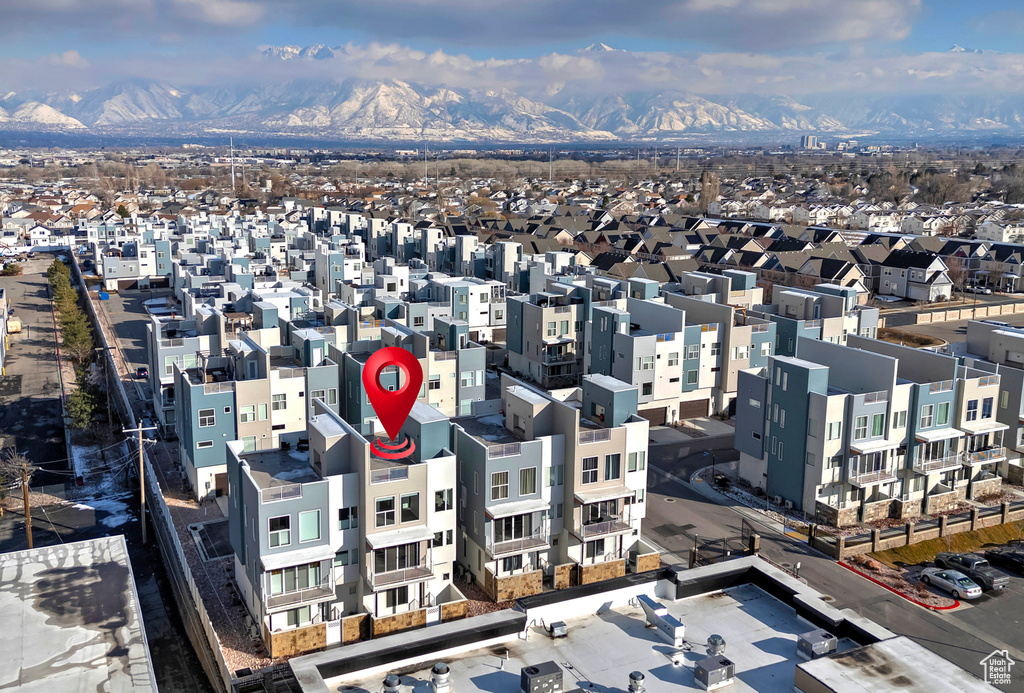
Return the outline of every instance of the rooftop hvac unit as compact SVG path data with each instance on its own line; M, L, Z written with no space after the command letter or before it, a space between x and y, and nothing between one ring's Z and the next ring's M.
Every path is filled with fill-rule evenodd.
M721 655L715 655L697 662L694 669L694 677L697 684L704 690L714 690L732 684L735 674L735 664L727 658Z
M820 630L815 630L800 635L798 639L797 648L797 653L799 657L809 660L815 659L829 655L837 651L837 638L832 634L828 632Z
M549 661L522 668L521 673L521 693L561 693L563 689L563 672L557 663L553 661Z
M557 621L550 624L548 631L552 638L560 638L567 637L567 624L563 621Z

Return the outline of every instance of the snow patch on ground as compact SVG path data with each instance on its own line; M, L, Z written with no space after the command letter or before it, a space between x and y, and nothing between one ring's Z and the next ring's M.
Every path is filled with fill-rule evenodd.
M309 475L310 471L309 469L295 469L293 470L283 470L273 475L276 479L288 481L302 478Z
M106 515L98 521L104 526L110 528L120 527L128 522L137 520L132 515L126 502L113 498L95 498L76 503L73 507L80 510L92 510Z

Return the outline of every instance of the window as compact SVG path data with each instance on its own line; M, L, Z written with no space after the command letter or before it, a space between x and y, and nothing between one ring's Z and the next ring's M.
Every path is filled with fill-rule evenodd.
M450 510L454 507L453 502L453 489L447 489L443 490L435 491L435 512L441 512Z
M243 448L242 453L250 453L256 451L256 436L244 436L240 439L243 443Z
M497 309L494 312L494 314L495 320L499 320L503 319L503 310Z
M949 425L949 418L950 404L947 402L942 402L937 405L937 410L936 425L941 426Z
M231 412L231 407L224 407L223 411L225 415L226 414L230 414Z
M199 441L196 445L197 449L205 449L213 447L213 441Z
M640 370L654 370L654 356L644 356L640 358L641 363Z
M506 471L492 473L491 478L491 501L507 499L509 494L509 473Z
M440 374L436 374L429 376L428 387L429 390L439 390L441 386L440 379Z
M401 523L415 522L419 520L419 493L412 493L408 494L403 494L400 499Z
M537 467L520 468L519 477L519 495L531 495L537 492Z
M671 367L673 366L677 366L679 362L679 352L673 352L668 354L667 365Z
M710 357L716 357L720 354L721 346L721 342L715 342L711 344Z
M627 471L632 472L639 471L645 469L645 460L646 452L641 451L639 452L633 452L629 453Z
M987 419L992 417L993 405L993 397L987 397L982 400L982 412L981 419Z
M434 537L432 543L432 547L436 548L444 546L444 532L435 532Z
M256 409L255 405L242 405L239 409L239 418L241 423L247 423L255 421L256 415Z
M813 453L807 451L806 456L806 465L814 467L815 462L815 457Z
M215 409L202 409L198 411L198 420L200 428L207 427L213 427L215 424Z
M337 388L329 388L327 392L327 403L332 406L337 404L337 396L338 392Z
M420 327L424 326L425 320L424 316L415 316L413 319L413 327Z
M552 321L548 321L546 329L546 336L551 337L556 336L557 332L556 322Z
M587 457L582 460L582 484L598 483L598 457Z
M591 558L591 559L603 556L604 552L604 539L597 539L597 540L586 542L585 549L586 558Z
M836 440L840 438L841 434L841 422L831 422L828 424L827 435L827 441Z
M349 554L348 550L343 550L336 553L333 562L333 567L336 568L343 567L349 565Z
M521 569L523 565L521 554L502 559L502 572L510 572Z
M165 358L165 375L173 375L174 371L173 366L180 361L177 356L169 356Z
M698 371L695 369L687 371L686 381L688 385L693 385L697 384L698 378Z
M311 390L310 395L311 400L316 399L325 400L326 391L322 389L318 390Z
M282 546L286 546L290 544L290 516L287 515L269 519L269 544L271 548Z
M689 359L695 359L699 357L699 345L695 344L687 345L686 358Z
M969 400L967 404L966 421L970 422L972 421L976 421L978 417L978 400Z
M409 600L408 595L408 585L385 591L385 600L387 608L394 608L397 606L407 604Z
M772 344L767 341L761 343L760 352L761 356L771 356L771 350Z
M376 498L375 527L382 527L394 525L396 520L395 511L395 499L392 495L391 497Z
M354 506L349 508L339 508L338 513L338 528L341 530L354 529L358 528L358 506Z
M642 384L642 396L649 396L653 394L653 383L648 382Z
M280 411L286 409L286 394L273 394L272 397L272 411Z
M867 437L868 416L858 416L855 420L854 440L861 440Z
M906 410L902 411L893 413L893 428L899 429L900 428L904 428L906 425Z
M621 454L617 453L605 456L605 480L619 479L621 476Z
M1009 391L1003 391L1000 396L1000 408L1004 409L1008 407L1008 401Z
M319 540L321 535L320 526L320 511L318 510L299 512L299 543Z
M884 435L885 414L873 414L872 421L872 436L875 437Z
M263 421L267 420L268 416L267 403L262 403L258 405L258 420Z
M557 465L548 468L548 481L547 486L550 487L557 485L562 485L564 482L564 465Z
M929 428L933 425L934 419L933 413L934 411L934 405L930 404L922 406L921 421L921 429Z

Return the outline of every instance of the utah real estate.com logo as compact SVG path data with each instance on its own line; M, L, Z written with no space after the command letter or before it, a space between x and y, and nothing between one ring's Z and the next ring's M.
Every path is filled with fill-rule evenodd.
M979 662L983 668L983 680L992 685L1010 685L1012 677L1011 669L1016 663L1009 655L1007 650L997 650L992 653Z

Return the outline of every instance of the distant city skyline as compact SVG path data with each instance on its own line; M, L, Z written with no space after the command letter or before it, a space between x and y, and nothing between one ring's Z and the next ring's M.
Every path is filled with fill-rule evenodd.
M3 4L8 33L0 49L0 90L89 88L125 79L147 78L184 86L298 79L394 79L455 88L508 88L534 98L559 94L666 89L712 94L796 95L835 92L911 92L950 95L983 91L1020 92L1024 77L1020 39L1024 31L1024 12L1011 0L965 3L948 0L654 0L637 5L606 0L506 3L460 0L382 0L372 3L335 0L6 0ZM340 48L325 59L294 62L260 48L318 45ZM592 44L609 46L616 51L585 51ZM949 53L954 43L971 50Z

